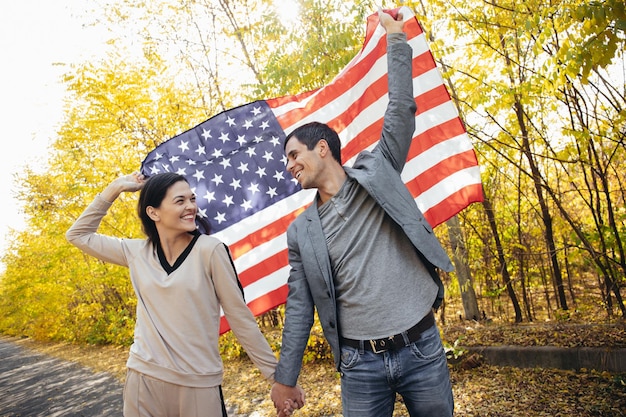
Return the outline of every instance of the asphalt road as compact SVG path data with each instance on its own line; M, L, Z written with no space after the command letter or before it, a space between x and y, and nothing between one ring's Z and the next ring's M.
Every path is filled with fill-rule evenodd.
M110 374L101 372L97 373L76 363L65 361L32 351L16 344L10 338L0 335L0 417L122 417L123 403L123 385ZM251 414L238 414L235 407L227 405L228 415L232 417L261 417L256 411Z
M122 416L122 384L109 373L96 373L77 364L64 361L31 351L13 343L8 339L0 336L0 417L23 417L27 416L54 417L58 416L69 417L93 417L104 416L109 417Z

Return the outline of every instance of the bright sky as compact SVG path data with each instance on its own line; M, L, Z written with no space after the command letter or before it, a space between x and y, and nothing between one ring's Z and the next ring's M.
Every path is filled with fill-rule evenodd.
M59 80L62 74L69 70L69 65L102 54L106 37L94 27L82 27L86 19L84 9L95 7L92 0L12 0L0 2L0 119L4 149L0 151L0 199L3 209L0 216L0 255L5 251L9 228L21 230L25 227L21 206L14 197L17 186L13 175L27 165L35 169L45 164L47 150L62 119L62 102L65 91Z

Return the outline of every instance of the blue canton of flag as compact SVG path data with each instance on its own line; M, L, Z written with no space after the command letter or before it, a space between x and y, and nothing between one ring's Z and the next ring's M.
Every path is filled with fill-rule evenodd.
M142 173L147 176L165 172L175 172L185 177L196 195L199 216L208 221L212 233L218 232L263 209L297 192L301 186L285 171L286 159L283 152L284 133L270 108L265 101L257 101L221 113L191 129L164 142L147 155L142 164Z

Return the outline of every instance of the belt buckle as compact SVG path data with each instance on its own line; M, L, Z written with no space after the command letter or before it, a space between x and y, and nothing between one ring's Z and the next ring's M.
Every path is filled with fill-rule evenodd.
M369 342L373 352L377 354L380 353L384 352L388 350L386 347L379 350L377 347L377 345L376 340L369 340ZM384 345L384 340L381 340L383 343Z

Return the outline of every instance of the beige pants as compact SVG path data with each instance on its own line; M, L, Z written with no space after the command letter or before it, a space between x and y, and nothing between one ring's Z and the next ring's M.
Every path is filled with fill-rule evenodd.
M196 388L177 385L158 380L129 369L126 378L123 395L124 399L123 412L124 417L227 417L224 405L220 386L208 388Z

